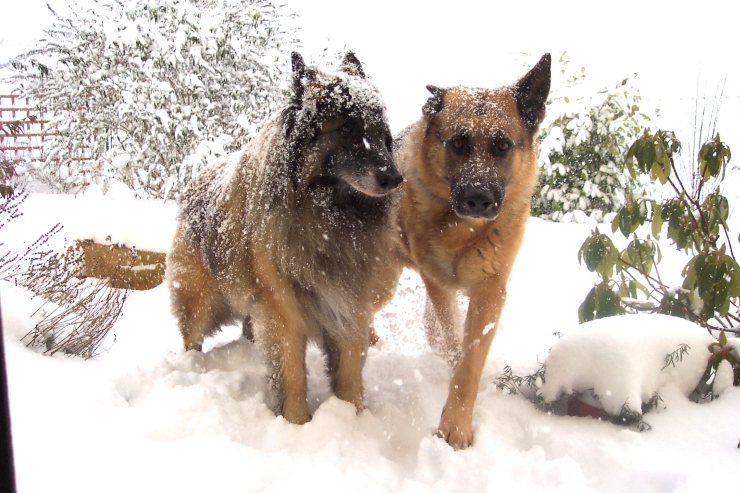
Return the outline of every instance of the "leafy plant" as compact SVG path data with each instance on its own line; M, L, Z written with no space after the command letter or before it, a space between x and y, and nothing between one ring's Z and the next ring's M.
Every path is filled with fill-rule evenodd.
M711 329L723 328L729 330L740 321L738 314L738 298L740 294L740 270L730 244L728 223L729 205L718 187L705 195L701 202L702 186L693 191L687 190L674 170L674 155L680 151L681 145L672 132L657 131L654 135L646 130L641 138L637 139L627 153L626 163L632 176L640 174L670 187L675 193L673 197L660 201L647 196L636 198L631 195L612 220L612 232L620 231L626 238L634 236L625 249L619 251L609 237L596 229L584 243L578 253L579 262L583 262L590 271L598 273L603 280L589 292L579 311L581 321L622 313L643 311L681 316ZM668 286L662 282L658 267L662 255L654 238L659 238L664 228L670 242L679 249L695 254L682 271L684 281L680 287ZM717 135L701 147L697 159L697 165L705 181L713 177L722 178L731 155L729 147ZM651 233L640 239L635 233L644 223L651 223ZM646 299L638 300L639 292Z
M39 309L43 317L23 339L28 346L44 348L44 354L52 355L58 352L72 356L77 356L88 359L98 354L102 343L123 312L123 307L131 291L127 289L114 289L107 280L84 279L84 263L81 250L74 248L70 248L61 253L45 252L32 257L29 268L18 277L18 283L45 301Z
M740 355L736 349L728 345L727 337L724 331L721 331L717 342L710 344L709 349L712 354L709 359L706 369L699 383L693 393L689 396L691 400L696 401L704 399L713 399L716 395L715 385L717 378L718 369L723 362L727 362L732 370L732 380L734 385L740 385Z
M638 136L641 126L650 118L640 110L641 96L628 77L613 87L602 90L593 97L571 101L567 96L555 95L548 103L548 112L557 115L551 122L543 127L540 134L540 173L539 189L532 201L532 214L550 220L567 222L580 217L589 216L598 221L603 219L604 214L615 212L624 204L629 190L634 188L636 180L627 173L624 157L630 142ZM567 62L563 53L559 61L566 88L585 79L585 69L581 69L580 76L567 75Z
M681 152L681 143L672 132L659 130L652 134L646 129L627 151L625 163L632 178L642 176L670 188L670 197L660 201L646 195L634 197L631 193L612 221L612 232L619 230L624 237L633 239L620 251L609 237L595 229L579 250L578 259L590 271L597 273L602 279L589 292L579 308L579 318L581 322L618 314L643 312L667 314L684 318L703 326L711 333L722 330L720 338L726 340L725 332L740 333L740 268L732 248L728 223L729 203L719 190L731 155L730 148L716 135L701 146L696 157L695 168L702 180L697 187L687 188L676 171L675 157ZM681 272L684 282L679 286L671 286L664 283L658 268L661 258L660 249L656 241L664 231L671 244L680 250L693 255ZM740 383L740 363L722 343L720 349L710 360L711 366L701 384L706 384L722 359L730 362L735 372L735 384ZM650 232L643 237L637 236L637 229L650 222ZM705 184L716 183L713 190L705 190Z
M555 402L547 403L537 391L545 381L547 377L545 364L541 364L539 368L531 374L522 376L515 374L509 365L505 365L502 374L494 380L494 387L511 395L520 394L532 402L539 410L560 415L583 416L589 416L606 420L614 424L624 426L633 426L639 431L647 431L652 427L643 420L643 414L655 408L662 399L656 392L647 402L642 404L640 411L633 410L627 404L623 405L618 414L611 415L601 408L585 404L582 402L589 399L598 401L598 397L593 393L592 389L585 391L574 391L570 394L562 394ZM571 404L575 401L581 401L576 409L572 409Z

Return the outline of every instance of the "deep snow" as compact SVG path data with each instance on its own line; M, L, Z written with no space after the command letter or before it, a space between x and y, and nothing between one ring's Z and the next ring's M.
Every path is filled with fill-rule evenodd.
M635 492L706 491L718 486L729 492L738 485L740 388L732 387L710 404L694 404L672 386L661 391L662 405L644 418L653 428L644 433L593 419L548 415L521 396L498 392L493 381L508 363L518 375L534 371L563 333L562 341L578 333L577 308L595 279L576 259L577 250L592 227L578 224L554 224L531 218L521 253L510 278L508 299L500 329L488 360L475 410L475 445L458 453L434 436L451 372L442 359L432 354L425 340L421 320L425 294L418 275L405 271L395 299L376 319L381 343L370 350L364 372L367 411L356 416L353 406L331 396L319 350L309 351L309 399L314 421L299 427L273 415L265 404L265 370L253 345L239 338L239 328L229 328L207 343L204 354L183 352L164 286L132 294L103 355L89 361L43 356L18 341L34 325L29 316L39 304L10 283L1 286L19 491L282 491L293 488L357 491L594 491ZM24 216L2 230L0 240L11 247L34 238L60 220L68 226L54 241L61 246L64 235L75 236L85 227L100 236L127 234L133 243L167 244L172 230L170 204L139 202L135 221L114 220L127 199L32 195L23 206ZM625 317L608 321L617 345L620 327L629 345L631 334L652 322ZM686 263L685 257L663 244L663 270ZM583 362L577 353L568 356L575 366ZM144 237L135 230L145 224Z

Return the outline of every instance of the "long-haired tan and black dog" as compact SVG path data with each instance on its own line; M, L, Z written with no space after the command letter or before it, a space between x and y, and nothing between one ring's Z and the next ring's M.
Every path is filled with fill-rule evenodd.
M550 57L548 53L515 85L491 90L458 86L446 89L427 86L432 95L423 108L423 117L397 141L398 165L407 181L403 183L398 219L401 243L399 255L402 263L420 272L427 291L425 326L428 340L435 349L446 356L455 369L437 433L456 449L465 448L473 442L472 417L482 372L504 305L508 277L522 241L530 209L530 202L537 175L536 133L545 113L545 104L550 88ZM470 298L461 344L457 334L457 294L460 290Z
M362 409L361 370L366 352L373 311L371 301L388 283L382 261L393 240L394 191L402 180L391 154L392 142L385 107L376 88L366 78L359 60L349 51L334 75L306 66L298 53L293 54L293 97L287 108L274 118L244 150L204 169L190 184L182 199L175 239L166 263L173 310L187 350L201 350L204 338L228 322L243 321L246 329L254 328L253 336L268 365L268 374L274 387L274 409L292 423L305 423L310 419L306 387L305 352L308 339L318 342L326 354L334 394Z

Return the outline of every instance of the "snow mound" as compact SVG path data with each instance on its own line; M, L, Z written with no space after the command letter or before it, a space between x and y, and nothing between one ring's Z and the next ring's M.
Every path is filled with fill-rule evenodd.
M169 251L176 223L177 204L173 202L166 203L152 200L147 201L133 198L122 198L99 194L92 192L76 198L70 203L70 213L63 218L66 234L76 240L91 240L101 244L119 244L144 250L165 253Z
M552 349L546 361L545 382L538 392L548 402L553 402L565 393L592 391L609 414L619 415L625 405L631 410L640 412L642 403L648 402L654 395L669 387L677 388L686 397L695 389L707 365L709 355L708 346L715 341L703 328L686 320L659 314L615 316L586 323L566 333ZM674 364L666 363L666 356L678 350L684 344L688 345L687 352Z

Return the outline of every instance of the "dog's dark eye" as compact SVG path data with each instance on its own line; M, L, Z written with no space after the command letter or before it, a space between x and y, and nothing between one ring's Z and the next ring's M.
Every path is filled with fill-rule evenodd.
M494 143L493 150L494 155L498 156L502 156L506 154L511 149L511 144L506 140L502 140Z
M466 145L466 142L464 138L460 137L455 137L457 138L452 139L450 143L451 146L455 149L459 151L464 149Z
M340 127L340 131L344 134L351 134L353 130L353 128L351 124L349 123L345 123Z

